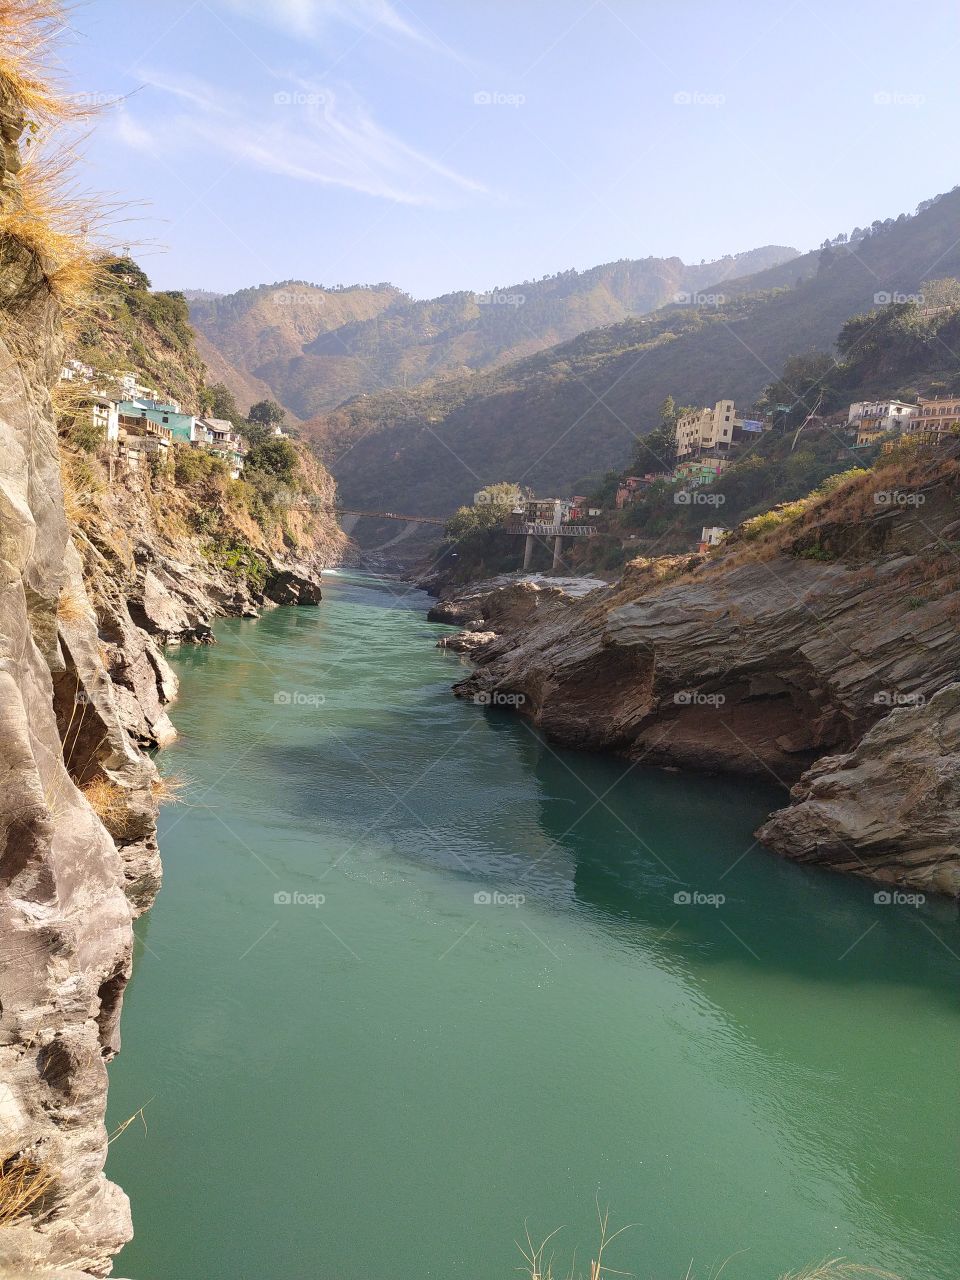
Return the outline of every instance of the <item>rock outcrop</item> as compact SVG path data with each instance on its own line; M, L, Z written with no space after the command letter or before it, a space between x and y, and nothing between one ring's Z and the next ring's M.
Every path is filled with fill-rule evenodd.
M870 874L873 879L951 893L960 892L960 682L945 686L926 703L910 702L896 709L869 731L849 754L821 758L792 790L794 805L773 814L757 833L760 839L787 856L804 862L829 864L841 871Z
M2 301L4 337L0 338L0 936L3 940L0 980L0 1161L50 1185L25 1215L5 1225L0 1242L0 1269L47 1269L66 1264L103 1275L132 1230L126 1197L102 1175L108 1142L103 1121L107 1084L106 1062L119 1045L119 1010L131 963L133 915L155 886L152 808L147 798L154 767L134 750L123 729L102 662L96 657L96 624L84 593L66 623L59 620L64 589L78 589L78 560L71 546L64 511L50 392L62 359L58 309L34 256L6 238L3 249ZM128 788L141 821L126 853L117 846L76 783L87 768ZM7 113L0 130L9 147L19 122ZM63 742L63 720L77 733Z
M558 742L585 749L611 750L651 764L756 775L795 789L795 806L773 817L760 831L765 844L785 854L887 882L960 893L960 852L946 834L957 818L958 758L952 746L954 696L945 689L960 677L960 568L955 460L944 452L938 464L942 478L925 484L922 505L865 506L864 487L882 488L879 477L862 479L781 544L753 547L735 542L728 557L696 567L671 561L662 580L651 562L633 565L616 588L577 600L528 585L539 601L517 609L518 586L496 586L485 600L467 596L461 614L476 629L486 627L501 634L472 652L478 668L454 690L463 697L497 693L523 696L508 700ZM457 616L456 601L443 606L443 621ZM882 780L887 763L899 776Z

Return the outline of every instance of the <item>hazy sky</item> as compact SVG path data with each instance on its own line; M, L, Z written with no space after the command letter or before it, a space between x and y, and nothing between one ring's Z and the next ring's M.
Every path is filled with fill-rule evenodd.
M126 100L103 114L88 145L84 185L137 204L127 236L158 287L204 287L222 291L291 277L323 283L391 281L419 296L499 285L623 257L676 254L691 262L772 242L810 248L828 235L905 211L960 181L955 142L960 121L960 7L952 0L662 0L98 0L84 0L61 55L76 90Z

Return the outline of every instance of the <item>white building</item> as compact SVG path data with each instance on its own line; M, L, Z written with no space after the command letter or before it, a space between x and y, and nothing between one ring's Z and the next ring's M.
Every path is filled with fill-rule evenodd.
M897 430L905 420L918 414L918 406L894 400L885 401L859 402L850 405L848 416L848 425L860 427L865 419L877 423L879 430Z
M94 425L100 430L103 439L110 444L116 443L119 439L119 407L117 402L101 396L93 396L90 402Z
M60 382L90 382L94 379L95 373L92 367L74 359L68 359L60 371Z

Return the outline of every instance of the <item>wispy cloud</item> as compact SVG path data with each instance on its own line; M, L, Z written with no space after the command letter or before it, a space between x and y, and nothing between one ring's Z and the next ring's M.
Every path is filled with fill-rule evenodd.
M423 44L433 44L430 38L406 21L388 0L266 0L220 0L228 10L276 25L299 37L316 38L334 24L344 24L366 31L377 31L403 37Z
M403 204L442 207L458 204L467 196L486 193L486 187L383 129L350 90L333 90L290 77L281 83L291 86L265 96L259 109L255 94L241 98L219 92L194 77L160 71L142 73L149 87L179 102L184 110L172 120L165 116L162 129L154 128L149 120L123 111L115 134L123 144L142 151L152 146L172 160L174 149L197 147L206 152L217 151L251 168L300 181L335 186Z

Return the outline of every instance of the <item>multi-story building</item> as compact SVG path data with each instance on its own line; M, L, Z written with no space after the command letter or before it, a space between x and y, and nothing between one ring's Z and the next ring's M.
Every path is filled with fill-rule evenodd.
M676 451L678 460L707 451L727 452L745 434L759 434L769 426L759 419L749 419L738 415L734 401L726 399L717 402L712 409L706 408L694 410L679 419L676 430Z
M892 432L900 433L907 429L911 419L917 416L919 406L895 400L859 402L850 405L848 415L848 426L857 428L857 446L873 444L880 436Z
M90 397L89 402L94 426L99 429L103 440L108 444L115 444L119 438L119 406L116 402L94 393Z
M196 417L182 413L171 404L152 399L134 399L119 401L119 411L122 425L131 426L137 419L152 422L156 425L169 428L174 439L181 442L196 442Z
M907 431L912 434L916 432L933 434L939 436L960 431L960 397L919 397L918 412L910 421Z
M562 522L564 504L560 498L551 498L547 499L530 499L525 502L525 518L528 523L541 524L556 528Z

